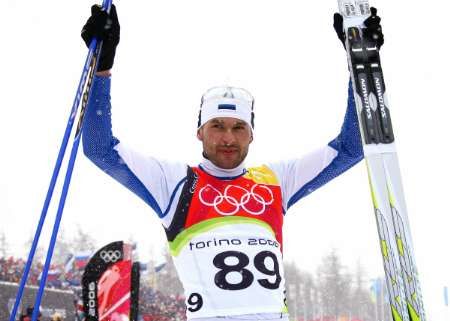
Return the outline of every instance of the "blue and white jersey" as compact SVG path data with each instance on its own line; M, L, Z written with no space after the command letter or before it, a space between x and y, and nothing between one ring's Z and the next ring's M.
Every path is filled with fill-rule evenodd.
M156 212L167 232L180 221L179 202L192 179L188 175L193 170L188 164L181 162L170 162L142 155L132 150L113 136L111 126L110 78L102 77L95 77L85 119L83 135L83 146L85 155L101 169L137 195ZM354 99L350 87L347 110L341 131L336 138L324 146L303 157L282 162L261 164L259 168L267 168L260 173L270 172L274 183L280 191L277 202L281 204L281 211L285 214L292 205L353 166L363 158L363 154ZM286 309L280 309L280 304L270 305L267 301L263 304L257 300L244 301L251 296L243 294L238 301L243 304L234 305L229 302L221 302L214 305L204 305L203 310L197 313L188 313L188 319L197 319L227 316L246 316L252 320L252 315L259 319L263 313L265 319L286 313ZM249 175L256 166L246 167L244 163L233 169L226 170L217 167L204 158L196 168L233 186L241 178ZM204 271L194 270L209 268L204 264L200 267L195 261L195 252L191 258L189 254L175 262L188 299L191 285L187 279L184 283L183 277L187 270L200 275L210 275ZM204 290L204 299L208 300L208 293L212 293L214 277L211 277L211 284L206 280L200 289L196 286L197 292ZM252 196L254 201L262 200L261 196L253 196L253 189L245 194L239 201L246 203ZM247 238L246 229L242 228L236 237L240 240ZM216 196L224 191L215 191L213 203L227 198ZM240 246L239 251L246 255L255 250ZM278 291L273 301L283 302L282 291ZM254 237L255 229L249 228L248 237ZM285 284L281 263L279 275L284 280L278 284ZM214 230L209 230L209 236L214 237ZM226 184L220 184L227 191ZM254 181L261 182L257 176ZM218 253L211 253L210 258ZM240 297L237 292L235 297Z

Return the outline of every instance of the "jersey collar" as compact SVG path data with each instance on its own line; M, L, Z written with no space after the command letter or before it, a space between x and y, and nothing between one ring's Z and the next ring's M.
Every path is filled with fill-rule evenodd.
M202 161L199 165L199 168L209 174L217 178L222 179L233 179L243 175L246 173L245 165L244 162L232 169L225 169L218 167L215 165L209 160L205 158L204 157Z

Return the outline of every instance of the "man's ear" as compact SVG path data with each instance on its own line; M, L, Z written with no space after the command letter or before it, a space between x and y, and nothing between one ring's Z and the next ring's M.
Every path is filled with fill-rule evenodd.
M250 128L249 131L250 135L249 144L253 142L254 137L253 136L253 132Z
M198 140L203 141L203 132L202 128L199 128L197 131L197 136Z

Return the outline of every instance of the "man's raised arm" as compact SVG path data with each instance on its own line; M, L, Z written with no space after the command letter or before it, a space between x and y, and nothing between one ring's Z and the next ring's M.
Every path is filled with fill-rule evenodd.
M179 163L170 163L150 157L145 157L124 146L112 133L111 116L111 100L110 95L111 83L110 70L113 64L116 48L119 42L120 28L115 7L113 4L109 15L98 6L92 6L92 14L82 31L82 37L88 46L93 37L103 41L102 51L98 64L98 71L94 77L93 83L84 121L83 138L83 147L84 153L93 163L142 199L157 213L160 218L165 218L172 209L171 199L179 190L180 183L185 179L187 171L186 165Z
M347 109L343 124L339 135L326 146L302 158L274 164L269 164L269 167L273 169L279 178L281 182L283 197L283 205L285 211L299 200L308 195L347 170L363 159L363 152L354 98L350 81L349 83ZM372 9L372 15L364 22L366 26L364 30L368 35L374 39L378 47L382 46L384 42L384 38L380 24L380 19L376 14L376 9ZM345 33L343 29L343 19L341 15L336 13L334 16L334 28L339 39L345 47Z

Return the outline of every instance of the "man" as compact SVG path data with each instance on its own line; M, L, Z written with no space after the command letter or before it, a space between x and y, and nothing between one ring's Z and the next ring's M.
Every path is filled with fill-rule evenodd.
M85 155L104 171L136 194L157 213L166 232L176 268L185 290L188 319L208 320L287 320L287 313L282 256L282 227L284 214L293 204L351 167L363 158L362 148L353 97L350 89L346 116L340 134L326 146L302 158L284 162L264 164L258 167L247 167L244 162L254 135L254 99L246 90L233 87L218 87L209 90L203 95L199 114L197 136L203 146L203 159L198 166L189 166L183 163L172 163L138 155L111 134L110 74L120 30L114 5L109 16L94 5L91 16L82 31L82 37L88 45L94 36L104 40L104 45L86 114L83 138L83 144ZM379 18L373 8L372 15L366 22L366 32L382 46L383 40ZM339 38L344 43L345 35L342 29L342 16L335 14L334 25Z
M51 318L51 321L63 321L62 315L58 313L54 313Z
M21 321L31 321L34 309L34 308L30 306L26 308L26 313L21 315L19 319ZM38 320L42 317L41 312L39 312L37 321Z

